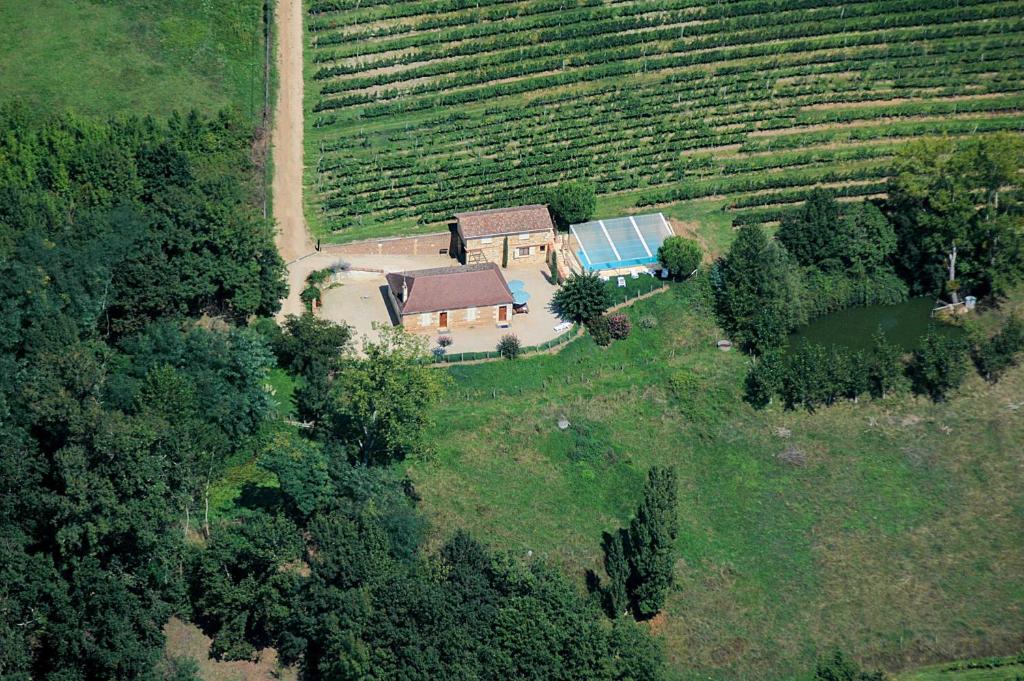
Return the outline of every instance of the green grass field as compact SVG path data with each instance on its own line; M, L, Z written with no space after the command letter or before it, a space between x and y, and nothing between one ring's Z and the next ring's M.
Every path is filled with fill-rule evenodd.
M664 637L673 679L779 679L805 676L817 654L838 645L870 666L896 670L961 657L1015 652L1024 624L1024 511L1019 443L1024 442L1024 370L1017 369L992 388L973 376L955 399L942 405L911 398L843 404L811 414L771 408L757 412L740 400L746 357L713 348L719 336L705 298L693 284L682 284L630 308L630 316L654 315L660 323L604 350L585 337L558 354L519 361L449 368L456 384L438 415L432 458L407 465L439 540L457 527L468 527L483 539L524 558L529 551L560 564L583 583L585 569L600 570L600 533L625 524L637 503L646 469L653 464L674 464L681 478L677 581L665 617L655 628ZM581 457L572 433L555 427L563 415L598 444Z
M37 0L21 2L8 0L0 3L0 27L5 39L0 41L0 101L19 99L46 112L68 108L85 114L104 115L119 113L163 116L174 110L197 108L208 112L232 105L255 119L261 114L264 101L264 34L262 0Z
M883 193L895 152L911 138L1024 130L1024 29L1018 4L1009 0L867 0L843 3L749 0L709 3L692 0L484 0L444 3L415 0L307 0L306 84L307 218L316 234L336 241L428 231L458 211L537 201L546 187L569 178L594 180L603 202L619 214L701 198L729 206L729 216L752 222L771 222L800 203L810 187L823 184L850 198Z

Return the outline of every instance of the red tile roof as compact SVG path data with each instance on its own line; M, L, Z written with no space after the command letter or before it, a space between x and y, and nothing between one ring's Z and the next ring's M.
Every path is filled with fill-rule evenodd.
M402 315L509 304L513 302L512 294L498 266L494 262L453 267L446 267L404 272L388 273L386 277L390 289L398 303ZM403 301L403 286L407 291L407 298Z
M464 239L478 238L541 231L555 231L547 206L538 204L509 208L505 208L459 213L454 216L458 224L458 228Z

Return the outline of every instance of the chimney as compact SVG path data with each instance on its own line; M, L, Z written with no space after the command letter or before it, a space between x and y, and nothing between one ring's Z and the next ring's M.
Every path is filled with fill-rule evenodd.
M408 294L408 288L407 279L403 277L402 283L402 287L400 295L400 299L403 303L407 302Z

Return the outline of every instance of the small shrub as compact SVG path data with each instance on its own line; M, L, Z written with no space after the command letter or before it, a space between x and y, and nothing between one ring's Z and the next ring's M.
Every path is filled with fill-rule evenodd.
M686 369L678 369L669 376L668 381L668 387L671 394L678 399L685 399L699 389L700 383L697 377L690 371Z
M571 443L568 458L574 462L583 462L603 464L613 463L618 459L607 428L600 424L575 423L570 427Z
M587 323L587 329L597 345L602 346L606 346L610 345L612 338L610 327L609 318L604 315L600 315Z
M502 336L497 346L497 350L501 356L511 360L519 356L521 352L521 346L520 341L516 335L512 334L507 334Z
M300 298L307 308L311 307L314 302L320 303L321 299L321 292L318 286L314 284L309 284L300 294Z
M1016 365L1018 361L1015 355L1024 349L1024 325L1016 317L1010 317L1004 324L1001 330L991 338L982 340L974 345L971 352L972 359L980 375L988 381L995 383L1007 369Z
M658 327L658 321L656 317L649 315L644 315L639 320L639 325L643 328L648 329L652 329Z
M864 671L852 660L837 650L830 655L818 661L814 676L814 681L884 681L885 675L881 672L870 672Z
M625 313L617 313L607 316L609 328L609 332L612 338L618 340L624 340L629 336L632 326L630 319Z
M446 348L452 345L453 339L448 335L442 335L437 338L437 343L438 347L442 348Z
M759 359L752 360L745 383L745 390L744 399L756 408L762 408L770 404L776 394L780 392L785 368L781 351L776 350L765 354Z
M307 284L317 286L325 282L335 271L331 268L324 268L322 269L313 271L307 276L306 280Z

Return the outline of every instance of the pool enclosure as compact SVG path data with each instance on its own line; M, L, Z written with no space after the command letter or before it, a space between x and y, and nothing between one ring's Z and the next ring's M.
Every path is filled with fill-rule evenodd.
M591 272L616 272L637 268L645 269L658 263L657 252L666 237L674 235L671 228L661 213L655 213L587 222L570 226L572 250L584 270Z

